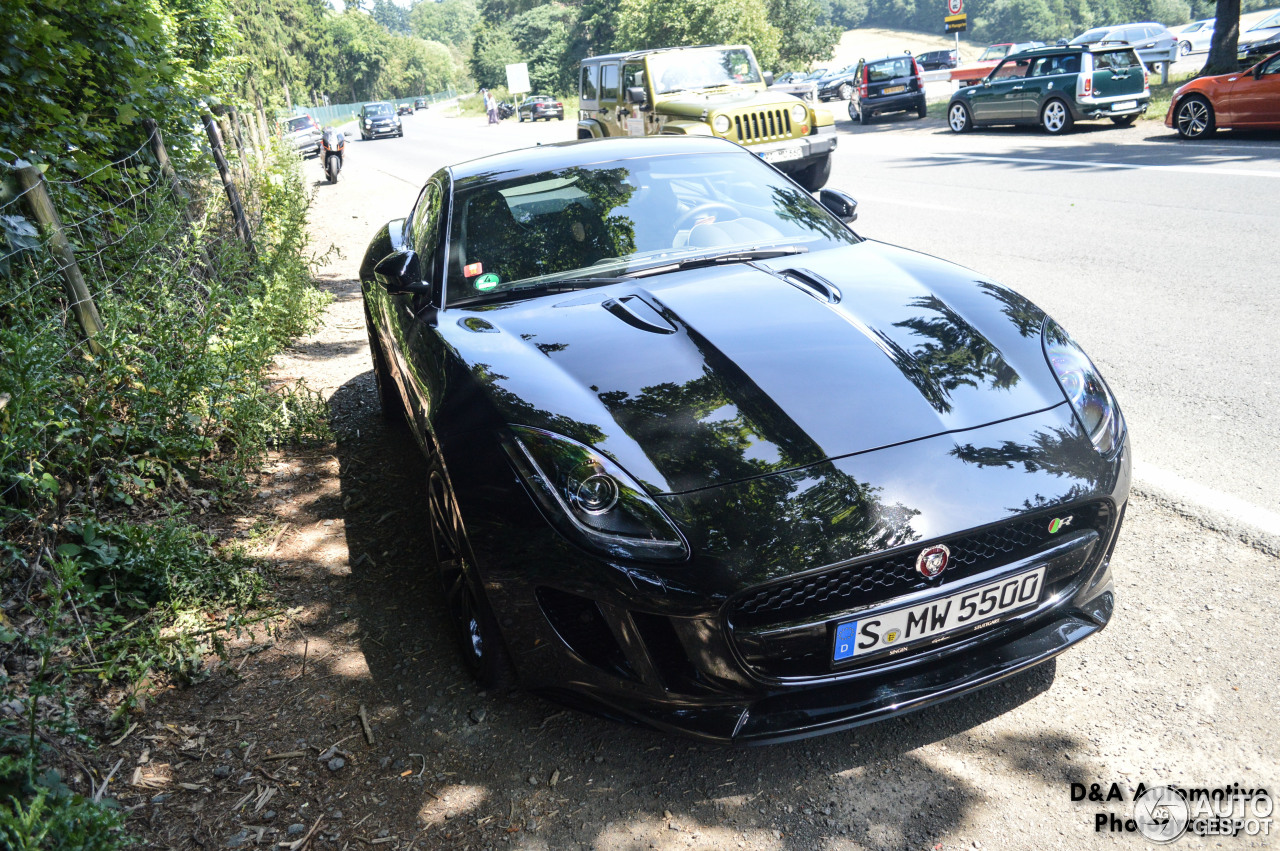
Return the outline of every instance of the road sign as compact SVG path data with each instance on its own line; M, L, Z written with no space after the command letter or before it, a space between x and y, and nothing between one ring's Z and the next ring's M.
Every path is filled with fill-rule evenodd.
M531 92L529 80L527 63L506 64L506 73L508 85L508 91L512 93L526 93Z
M963 0L947 0L948 11L949 15L960 15L963 11Z
M965 31L967 28L967 15L963 14L955 14L944 17L946 33ZM956 3L956 0L951 1Z

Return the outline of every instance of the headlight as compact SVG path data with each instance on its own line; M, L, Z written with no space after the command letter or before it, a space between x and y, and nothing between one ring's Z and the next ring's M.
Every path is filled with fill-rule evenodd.
M645 560L676 561L688 557L688 549L681 535L659 507L627 473L601 454L571 439L539 429L512 425L513 438L504 447L547 518L555 528L572 541L608 556Z
M718 133L723 134L728 133L732 126L730 118L726 115L720 114L715 117L712 122L713 129Z
M1098 451L1106 455L1111 454L1119 444L1123 430L1119 408L1109 389L1090 359L1068 334L1051 319L1046 319L1043 335L1045 356L1074 412Z
M792 121L796 123L802 123L808 118L808 112L805 106L801 104L794 104L790 110Z
M369 127L372 126L372 122L370 119L366 119L364 122L365 127Z

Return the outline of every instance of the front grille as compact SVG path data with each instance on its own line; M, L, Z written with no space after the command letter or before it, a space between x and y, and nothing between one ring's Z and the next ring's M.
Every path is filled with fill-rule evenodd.
M1110 528L1111 513L1105 502L1029 516L948 539L927 542L842 567L769 585L741 597L730 606L730 622L736 627L758 627L820 617L880 602L982 573L1031 554L1057 539L1047 528L1053 518L1073 517L1067 530L1095 529L1105 541ZM938 543L947 544L951 554L946 570L939 578L927 579L916 570L915 561L922 548ZM1045 577L1047 583L1062 577Z
M791 138L792 134L792 125L789 110L782 108L776 108L735 115L733 119L738 141L745 144Z

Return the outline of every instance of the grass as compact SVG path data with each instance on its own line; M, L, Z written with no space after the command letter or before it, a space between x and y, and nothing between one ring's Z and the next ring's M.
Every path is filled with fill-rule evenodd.
M470 95L458 97L458 102L461 109L460 116L482 117L485 115L482 96L477 92ZM563 104L567 121L576 116L579 108L579 100L577 94L573 95L556 95L557 99ZM505 101L515 103L509 91L504 87L490 89L490 91L499 102Z
M1151 93L1151 100L1147 112L1143 115L1144 120L1154 120L1163 123L1165 117L1171 104L1174 90L1199 75L1193 72L1175 76L1171 75L1169 84L1162 84L1155 81L1154 75L1150 85Z

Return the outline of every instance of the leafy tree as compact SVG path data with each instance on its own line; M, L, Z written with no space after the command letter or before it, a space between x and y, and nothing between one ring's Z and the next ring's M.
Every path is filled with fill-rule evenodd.
M530 84L535 92L548 92L563 93L571 90L575 82L580 55L575 55L575 33L578 10L558 3L548 3L521 14L512 20L508 28L520 54L529 66Z
M413 5L409 13L413 33L422 39L438 42L464 52L468 51L472 42L473 32L480 19L479 12L473 0L424 0Z
M869 9L869 0L820 0L822 11L819 22L832 24L843 30L855 28L861 25L867 17Z
M348 11L328 18L328 31L334 47L334 69L352 103L378 96L377 83L390 59L392 38L368 15L358 11Z
M504 27L492 27L482 23L476 31L472 53L469 60L471 75L481 87L497 87L506 85L505 65L524 61L509 29Z
M617 15L615 49L626 50L700 44L750 44L762 68L771 68L778 65L780 34L768 21L769 13L764 0L620 0Z
M831 59L841 35L841 28L818 23L825 12L819 0L766 0L769 19L779 24L779 70L805 68L815 61Z
M392 53L389 62L380 76L376 96L403 97L415 96L442 90L456 83L456 66L448 49L440 43L427 41L414 37L399 37L394 39Z
M390 0L374 0L370 13L372 18L391 34L407 36L414 34L410 24L409 11Z

